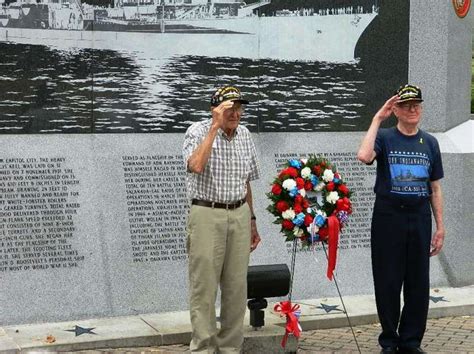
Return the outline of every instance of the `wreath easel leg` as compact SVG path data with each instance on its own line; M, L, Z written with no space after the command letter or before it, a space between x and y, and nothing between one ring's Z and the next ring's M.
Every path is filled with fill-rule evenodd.
M287 301L283 301L275 305L274 310L276 312L286 316L285 333L281 343L282 348L284 348L286 352L292 353L296 353L298 345L298 340L302 331L301 327L299 323L299 319L301 312L299 309L301 307L297 304L291 304L293 286L295 270L296 257L298 241L296 237L293 241L292 253L290 269L290 287ZM289 339L293 342L290 338L294 338L296 342L294 346L294 351L292 347L289 351L286 351L287 343Z
M361 350L358 342L352 325L341 293L338 285L336 273L332 271L332 277L342 305L343 307L343 311L346 317L354 339L358 352L361 353ZM328 261L329 263L329 256L325 246L324 242L321 243L325 254Z

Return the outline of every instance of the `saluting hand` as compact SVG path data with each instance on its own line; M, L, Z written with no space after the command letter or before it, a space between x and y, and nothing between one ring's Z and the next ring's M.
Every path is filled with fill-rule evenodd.
M219 128L223 128L224 124L225 114L224 116L225 111L232 108L235 102L231 101L223 101L219 106L212 108L211 113L212 111L212 126L217 129Z
M394 95L386 101L376 114L374 118L374 119L378 119L381 123L382 122L389 118L393 112L393 107L397 104L399 100L399 96L398 95Z

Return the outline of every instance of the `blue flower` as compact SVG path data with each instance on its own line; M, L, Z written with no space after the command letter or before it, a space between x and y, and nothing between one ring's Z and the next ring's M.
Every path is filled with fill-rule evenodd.
M289 160L290 167L291 166L295 168L300 169L301 169L301 162L297 160L293 159L291 160Z
M305 214L303 213L299 213L292 221L295 225L299 226L303 225L305 217Z
M335 184L340 184L341 183L341 179L335 177L334 176L333 181Z
M318 177L314 176L316 175L311 175L310 179L312 184L314 185L312 186L317 186L319 184L319 180Z
M315 219L315 223L318 227L322 227L325 223L326 219L323 215L318 214Z
M295 188L292 188L289 192L290 197L294 198L298 193L299 195L299 192L297 188L298 187L293 187Z

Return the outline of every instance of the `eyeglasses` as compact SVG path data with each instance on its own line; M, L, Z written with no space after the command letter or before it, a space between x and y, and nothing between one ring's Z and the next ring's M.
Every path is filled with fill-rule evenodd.
M420 103L401 103L397 105L400 109L408 111L410 111L413 109L416 111L420 110L422 108L422 104Z
M241 105L235 105L230 108L228 108L229 111L241 113L244 111L244 107Z

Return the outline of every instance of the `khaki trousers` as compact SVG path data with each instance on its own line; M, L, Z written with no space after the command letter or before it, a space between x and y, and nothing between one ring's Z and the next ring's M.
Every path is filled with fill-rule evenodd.
M189 349L194 352L208 352L233 353L240 352L243 341L243 321L246 309L247 287L247 274L250 251L250 210L247 203L234 210L229 210L198 206L193 205L190 211L187 228L188 235L189 273L190 312L192 328L192 337ZM215 303L219 284L221 291L220 331L217 330L216 321Z

